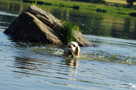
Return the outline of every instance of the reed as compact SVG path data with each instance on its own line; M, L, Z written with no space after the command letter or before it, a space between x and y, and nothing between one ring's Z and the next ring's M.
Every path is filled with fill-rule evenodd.
M37 0L35 0L35 5L37 5Z

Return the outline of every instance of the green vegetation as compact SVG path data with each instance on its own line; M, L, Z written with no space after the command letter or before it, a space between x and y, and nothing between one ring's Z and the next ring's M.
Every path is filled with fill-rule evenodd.
M62 27L59 27L61 28L57 31L59 35L63 38L63 40L66 44L72 41L74 41L73 30L79 31L80 33L79 27L75 24L74 24L69 21L64 21Z
M70 0L73 1L78 1L87 2L100 3L105 3L105 0Z
M9 1L8 2L12 1L16 1L30 3L37 5L37 4L42 5L58 6L59 7L71 8L83 11L94 11L103 13L107 13L112 14L112 13L126 15L131 15L135 16L136 15L135 10L136 7L134 6L132 10L132 8L128 8L127 4L117 3L111 3L111 2L109 3L104 1L108 1L106 0L84 0L85 1L90 1L88 2L83 2L83 0L10 0L6 0L6 2ZM95 2L93 1L101 2L99 3L89 3L91 2ZM104 2L106 3L100 3L103 2ZM2 0L0 0L0 1L4 1Z
M25 2L27 2L43 5L49 5L63 7L67 8L71 8L80 10L93 11L105 13L111 13L109 14L113 13L127 15L132 15L130 14L135 12L135 11L134 9L128 8L127 9L127 4L111 3L107 3L103 0L87 0L89 1L93 1L91 2L95 1L99 1L103 2L102 1L106 3L103 4L99 3L95 4L97 3L82 2L79 2L79 0L29 0L25 0ZM80 0L80 1L84 1L82 0Z

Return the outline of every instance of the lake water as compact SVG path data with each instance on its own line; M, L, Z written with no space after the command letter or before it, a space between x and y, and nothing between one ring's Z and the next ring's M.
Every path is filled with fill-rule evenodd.
M18 16L27 6L27 4L19 3L20 4L10 3L4 3L0 2L0 90L60 90L136 90L136 30L136 18L127 16L112 15L108 15L101 13L90 12L73 10L74 9L68 9L56 7L55 8L50 6L46 7L46 11L51 12L53 15L62 20L69 20L74 22L78 24L83 32L85 37L90 41L100 46L96 48L92 47L81 47L81 53L79 59L71 59L63 56L63 52L64 46L50 45L43 45L36 43L29 43L16 41L12 40L6 35L3 32Z

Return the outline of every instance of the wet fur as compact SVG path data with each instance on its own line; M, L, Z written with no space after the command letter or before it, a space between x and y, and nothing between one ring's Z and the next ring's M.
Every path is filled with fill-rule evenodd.
M71 42L69 43L68 43L64 51L64 54L67 56L75 55L76 57L79 56L80 52L80 48L77 42Z

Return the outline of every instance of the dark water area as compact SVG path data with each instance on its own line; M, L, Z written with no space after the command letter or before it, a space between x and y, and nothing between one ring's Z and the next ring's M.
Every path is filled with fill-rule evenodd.
M92 47L81 47L81 51L79 59L74 59L68 58L63 56L64 46L51 45L47 45L38 43L30 43L18 41L13 40L3 33L4 30L9 27L9 26L18 16L21 12L29 6L28 4L18 3L9 3L11 2L6 3L0 2L0 90L50 90L48 89L55 90L114 90L136 90L136 30L136 19L135 17L115 15L109 15L102 13L91 12L81 11L76 10L49 6L41 6L41 8L51 13L58 18L62 20L69 20L76 23L79 25L85 37L90 41L94 43L100 46L96 48Z

